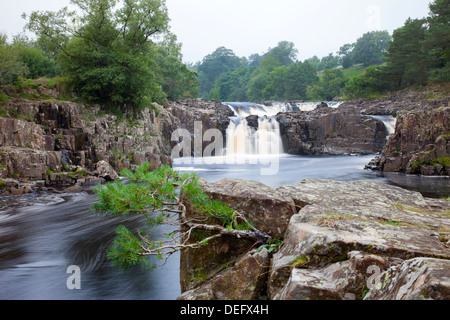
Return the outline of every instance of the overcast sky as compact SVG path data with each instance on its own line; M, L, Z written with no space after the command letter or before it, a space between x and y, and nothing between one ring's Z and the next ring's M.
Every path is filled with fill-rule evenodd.
M431 0L166 0L171 20L171 30L182 44L183 60L187 62L201 61L205 55L212 53L218 47L223 46L233 50L236 55L246 57L254 53L262 54L282 40L293 42L299 52L298 59L303 60L315 55L322 57L332 52L336 53L343 44L355 42L364 33L375 30L388 30L391 34L394 29L402 26L407 18L422 18L428 15L428 5ZM0 31L11 36L22 31L25 22L21 17L22 12L29 13L36 10L47 10L56 11L69 4L70 0L1 0Z

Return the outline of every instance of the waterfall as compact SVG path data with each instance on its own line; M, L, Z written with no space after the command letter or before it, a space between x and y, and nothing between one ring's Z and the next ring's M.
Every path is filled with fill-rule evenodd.
M284 153L279 124L275 116L281 112L290 112L311 111L316 109L322 103L314 102L272 102L268 104L261 104L245 102L226 102L225 104L229 106L234 113L234 116L230 118L231 121L226 133L227 137L226 150L226 155L279 155ZM327 102L327 105L332 108L338 108L342 102Z
M371 117L378 120L383 122L385 126L388 133L388 137L395 132L396 120L397 119L392 116L388 115L370 115L370 117Z
M282 144L279 124L276 119L277 108L261 105L246 103L236 103L228 105L235 112L235 116L230 118L230 124L227 130L226 155L276 155L284 153ZM246 117L253 116L253 123L250 124Z

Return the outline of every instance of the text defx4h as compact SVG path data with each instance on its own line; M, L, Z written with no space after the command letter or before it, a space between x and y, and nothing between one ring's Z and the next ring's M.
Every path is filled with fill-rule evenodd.
M190 315L205 316L209 318L213 316L214 314L219 315L219 314L224 315L269 315L269 305L257 305L237 304L226 304L222 306L218 307L210 306L191 306L189 303L187 306L181 307L180 314L183 315Z

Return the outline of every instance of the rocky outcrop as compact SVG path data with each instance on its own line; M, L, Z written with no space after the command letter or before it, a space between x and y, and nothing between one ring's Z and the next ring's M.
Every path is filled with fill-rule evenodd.
M177 300L258 300L265 294L265 290L270 260L266 249L258 251L252 250L239 258L233 266L227 267L222 271L205 283L196 288L186 292L181 295Z
M278 114L277 119L280 124L280 129L286 153L297 155L330 155L353 154L368 154L381 152L385 146L387 133L383 122L377 120L361 114L359 109L350 107L334 109L327 107L322 107L313 111L307 112L282 113Z
M208 183L202 181L203 190L211 199L219 200L234 209L239 211L254 227L278 238L282 237L288 226L291 216L297 212L295 204L291 198L278 194L271 188L257 182L246 180L227 179L214 183ZM203 275L200 279L205 278L209 279L221 266L230 264L230 261L234 261L251 249L255 244L247 240L230 237L212 240L205 248L183 250L181 254L181 287L183 292L191 290L198 286L199 275ZM186 215L187 219L194 219L204 222L206 217L204 213L196 211L188 202Z
M380 276L379 280L372 290L364 297L367 300L448 300L450 296L450 261L446 260L430 258L414 258L392 267Z
M375 99L356 99L347 101L340 106L345 107L354 107L360 109L362 114L371 115L390 115L396 117L398 113L402 112L423 111L430 111L437 108L448 106L450 101L450 97L448 94L448 85L440 85L431 86L422 90L413 89L389 93L386 97L382 97Z
M385 172L401 172L409 174L420 174L429 176L434 175L441 176L449 174L450 158L450 107L445 107L425 111L421 110L412 112L402 112L398 114L395 132L390 137L379 161L378 169Z
M192 155L194 155L194 144L195 124L196 122L201 124L201 138L203 140L205 132L210 129L219 129L225 139L226 135L226 131L230 123L229 117L234 115L231 109L218 101L209 101L201 99L196 100L185 100L170 103L166 108L166 111L171 115L162 118L162 122L163 126L162 131L164 140L169 148L171 149L180 142L178 141L172 141L172 133L178 129L185 129L191 134L192 138ZM202 141L202 151L208 144L212 143L209 141ZM226 146L226 140L222 141Z
M3 108L10 117L0 117L0 179L11 178L21 181L44 180L46 186L98 182L117 179L117 173L124 168L132 168L147 161L152 163L155 168L165 164L171 164L170 151L163 145L161 117L169 117L163 107L145 108L133 117L122 117L103 111L100 106L88 107L82 104L62 101L35 101L19 99L12 99Z
M267 296L271 299L330 299L335 300L374 299L450 299L448 287L450 252L450 205L449 201L425 198L419 193L371 181L346 182L323 180L304 180L301 184L281 186L275 189L245 180L226 180L216 183L203 183L203 188L212 199L222 200L244 214L255 225L266 226L266 232L275 232L283 243L277 252L271 257L267 282L259 289L258 297ZM205 248L184 252L181 261L182 288L183 294L179 299L226 299L255 298L244 289L245 295L239 296L233 287L240 288L260 280L259 273L248 273L249 265L256 263L254 244L236 239L222 239ZM199 218L200 214L190 207L188 216ZM249 275L241 284L238 275ZM215 273L225 265L229 268ZM287 227L285 220L291 214ZM198 282L199 275L205 276Z
M364 281L354 281L357 285L349 289L345 282L350 280L345 274L350 267L342 262L354 259L354 250L374 255L387 262L374 264L381 274L394 264L418 257L430 257L444 259L450 259L450 249L447 243L450 230L450 221L448 217L450 206L446 201L425 199L418 193L409 191L396 187L368 181L348 182L305 180L301 184L292 186L282 186L277 190L290 195L298 203L309 203L297 215L293 216L285 236L285 243L279 252L274 255L269 283L270 296L274 298L285 296L290 294L285 287L289 282L291 277L313 277L321 279L331 279L326 287L319 288L324 296L331 294L335 298L347 298L357 294L357 288L367 288L366 284L370 277L370 270L364 270ZM311 292L319 289L313 280L310 286L302 289ZM294 271L301 268L302 272Z

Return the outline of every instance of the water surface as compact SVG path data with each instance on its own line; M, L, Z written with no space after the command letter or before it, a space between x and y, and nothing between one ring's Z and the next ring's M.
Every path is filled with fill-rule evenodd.
M58 194L46 193L0 198L0 299L55 300L73 299L96 300L142 299L151 300L174 300L180 295L179 274L179 256L173 256L166 265L151 272L138 268L126 272L112 268L106 258L106 250L110 246L116 227L123 223L131 230L138 228L146 228L145 221L140 217L115 218L94 215L90 210L96 198L90 191L77 194ZM433 196L441 197L449 195L448 179L438 178L409 177L404 175L396 174L382 176L375 172L364 170L364 166L371 160L372 156L313 157L279 156L279 170L276 175L261 175L261 168L267 166L260 163L258 159L248 159L242 163L228 164L182 163L175 161L174 168L183 172L194 172L208 181L212 182L227 178L242 178L256 180L274 188L280 185L298 183L307 178L322 179L331 179L344 181L371 180L398 185L423 192ZM81 270L81 290L69 290L65 284L70 274L66 274L67 266L78 265ZM153 239L161 238L168 230L161 227L149 229Z

